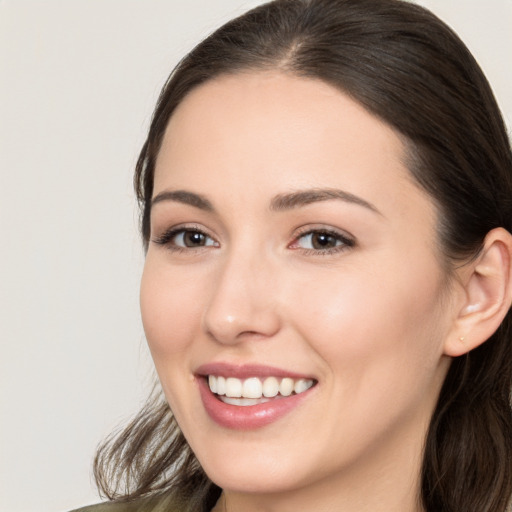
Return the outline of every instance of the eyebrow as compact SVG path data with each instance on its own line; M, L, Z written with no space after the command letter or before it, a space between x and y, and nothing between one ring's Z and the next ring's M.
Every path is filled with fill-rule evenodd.
M160 202L167 201L172 201L185 204L210 212L214 211L212 203L205 197L199 194L177 189L176 191L165 191L158 194L151 200L151 207Z
M274 211L283 211L292 209L318 202L333 200L341 200L345 202L358 205L368 209L380 215L383 215L374 205L363 199L351 193L338 189L327 188L325 189L315 189L301 190L284 194L280 194L273 198L271 202L270 209Z
M277 195L271 200L270 207L270 211L285 211L297 208L318 202L333 200L341 200L348 203L356 204L380 215L383 215L374 205L363 199L351 193L338 189L327 188L323 189L313 189L301 190ZM183 190L169 191L164 191L156 195L151 201L151 207L158 203L165 201L173 201L192 206L207 212L214 212L215 210L212 203L203 195Z

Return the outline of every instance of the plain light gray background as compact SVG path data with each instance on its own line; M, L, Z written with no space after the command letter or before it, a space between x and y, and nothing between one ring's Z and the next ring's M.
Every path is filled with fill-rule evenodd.
M143 261L137 230L137 214L131 187L132 170L160 87L176 61L199 40L225 20L261 2L237 0L0 0L0 227L1 231L0 300L0 512L60 512L99 500L90 479L91 461L97 441L140 406L153 376L146 348L138 310L138 283ZM510 127L512 115L512 0L426 0L422 1L455 28L477 57L491 82Z

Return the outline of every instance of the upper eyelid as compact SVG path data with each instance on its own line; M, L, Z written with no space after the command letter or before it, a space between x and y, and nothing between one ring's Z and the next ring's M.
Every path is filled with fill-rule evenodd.
M200 233L204 235L218 243L217 238L207 231L203 226L187 224L182 225L178 224L178 225L169 227L169 228L163 230L161 233L151 236L151 241L162 244L169 243L173 237L177 236L179 233L184 232L191 231Z
M338 237L346 242L351 242L352 246L356 244L356 239L352 234L345 230L328 225L323 224L307 224L294 229L290 236L290 241L287 246L294 244L300 238L309 234L316 233L326 233L330 235ZM151 241L163 243L166 238L170 241L171 238L184 231L193 231L201 233L206 236L219 243L219 239L206 228L202 225L194 223L190 224L184 223L172 226L163 230L158 234L151 236Z
M204 234L213 238L211 234L208 229L201 225L194 223L188 224L190 223L181 223L174 225L170 226L158 231L162 234L173 232L188 231L195 231L200 232Z
M355 242L356 239L354 235L347 231L346 230L327 225L310 225L305 225L295 229L292 238L296 239L302 236L312 233L326 233L339 236L343 238L351 240Z
M315 254L326 254L338 252L355 247L357 244L356 238L352 235L344 230L342 230L328 226L319 227L306 226L299 228L299 232L295 234L292 240L287 247L294 250L301 250L304 252L311 252ZM339 245L340 246L322 249L310 249L297 247L300 239L306 236L315 234L316 233L323 233L336 238L343 243Z

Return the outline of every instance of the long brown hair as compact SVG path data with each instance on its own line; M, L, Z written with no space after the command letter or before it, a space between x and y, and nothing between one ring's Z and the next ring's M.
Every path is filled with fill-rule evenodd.
M219 75L259 69L279 69L295 75L319 79L345 92L400 133L407 146L411 176L431 195L440 212L439 237L448 270L462 259L477 254L487 233L499 225L512 232L512 159L509 139L493 94L477 63L459 38L443 23L422 7L400 0L276 0L252 10L218 29L180 62L167 81L156 106L149 133L138 160L134 181L141 210L141 231L146 248L149 240L150 210L155 162L166 126L175 108L193 88ZM421 488L423 507L429 512L505 512L512 493L512 418L511 407L512 365L511 312L491 339L466 355L453 360L431 420L424 449ZM94 468L99 488L112 499L131 499L147 495L164 494L187 503L187 510L209 511L221 491L204 474L180 431L165 400L156 392L133 422L99 448Z

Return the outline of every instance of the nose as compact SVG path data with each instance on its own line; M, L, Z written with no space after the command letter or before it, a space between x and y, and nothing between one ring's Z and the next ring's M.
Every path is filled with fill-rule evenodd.
M280 328L280 319L276 299L278 295L275 288L276 281L270 264L262 258L232 255L219 265L212 287L211 293L204 312L203 321L203 329L210 337L223 344L234 344L249 339L268 338L276 334Z

